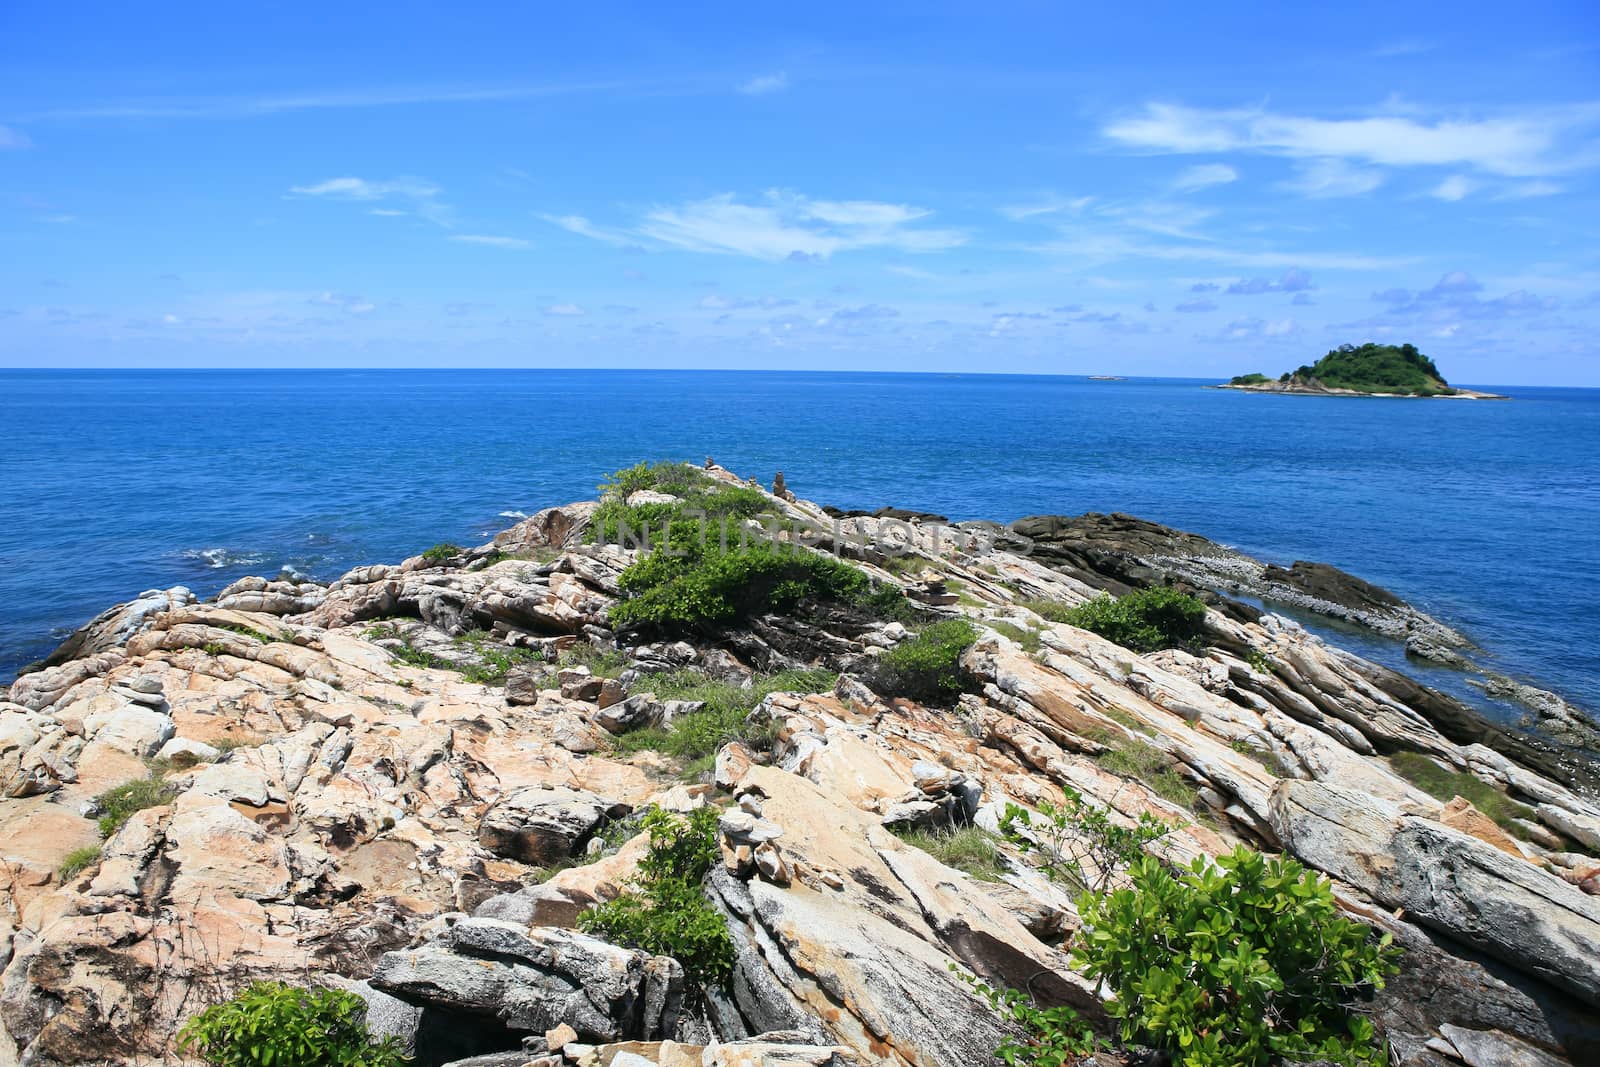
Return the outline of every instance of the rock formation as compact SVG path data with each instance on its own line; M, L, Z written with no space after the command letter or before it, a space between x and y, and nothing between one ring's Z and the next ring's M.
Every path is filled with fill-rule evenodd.
M1206 649L1138 654L1035 611L1162 580L1196 580L1195 568L1280 584L1407 630L1439 625L1350 576L1246 566L1216 545L1175 553L1135 520L1119 516L1023 523L1036 549L1023 555L982 527L951 528L912 514L833 518L810 502L769 497L781 513L814 522L872 577L921 597L927 613L971 619L980 636L961 658L968 690L944 708L871 687L876 657L908 638L906 626L824 611L758 617L731 629L643 639L607 626L632 550L587 542L594 502L545 510L443 565L423 558L358 568L327 586L246 578L204 603L183 590L149 593L101 616L0 698L0 1065L157 1062L187 1016L258 978L337 983L368 999L370 1026L403 1037L422 1064L841 1064L954 1067L985 1063L1008 1028L961 976L1024 989L1097 1018L1101 992L1071 970L1065 953L1079 922L1072 896L999 835L995 881L950 868L905 838L908 827L997 826L1007 804L1059 803L1068 787L1125 822L1147 812L1179 827L1152 848L1174 862L1248 846L1288 852L1334 879L1342 906L1406 948L1402 974L1374 1005L1398 1064L1600 1063L1600 812L1594 763L1563 745L1489 725L1458 703L1322 641L1286 619L1213 597ZM723 857L705 889L728 920L738 959L727 985L694 996L679 961L609 944L573 928L582 909L625 890L646 847L633 814L652 805L682 811L718 806ZM655 679L688 669L727 683L803 666L839 673L830 692L771 692L750 713L770 741L764 752L732 741L687 785L673 759L620 741L698 710L657 696ZM1417 762L1505 802L1494 820L1464 798L1424 792L1404 770ZM132 781L149 802L118 821L105 795Z

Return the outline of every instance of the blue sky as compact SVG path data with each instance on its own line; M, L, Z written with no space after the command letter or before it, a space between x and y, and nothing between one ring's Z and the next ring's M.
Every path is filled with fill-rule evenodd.
M11 0L0 8L0 366L650 366L1220 375L1290 369L1345 341L1412 340L1461 383L1600 385L1600 9L1591 4L1118 5L1127 16L1066 4L614 5L60 4Z

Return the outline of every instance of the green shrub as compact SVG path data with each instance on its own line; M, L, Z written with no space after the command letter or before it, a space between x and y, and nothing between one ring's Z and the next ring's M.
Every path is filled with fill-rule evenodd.
M1078 905L1083 920L1072 962L1089 977L1104 982L1115 996L1106 1007L1120 1022L1121 1038L1170 1052L1183 1067L1260 1067L1283 1060L1324 1059L1342 1064L1382 1066L1388 1057L1370 1019L1359 1012L1359 1004L1399 969L1390 937L1341 915L1329 883L1292 860L1268 859L1241 846L1212 865L1202 857L1176 875L1153 858L1141 858L1129 871L1131 886L1104 894L1083 894Z
M646 624L664 628L726 624L764 611L785 612L806 600L863 602L874 592L867 574L833 557L791 544L758 541L722 552L715 544L701 545L696 534L685 526L681 535L675 527L670 543L625 569L618 582L629 598L612 607L609 620L617 627Z
M1103 594L1066 612L1060 621L1091 631L1135 652L1147 653L1169 648L1196 648L1204 631L1205 604L1200 600L1167 587L1153 587L1132 592L1118 598Z
M1400 752L1390 758L1391 767L1404 778L1439 800L1448 801L1457 796L1462 796L1502 828L1514 833L1524 832L1516 820L1533 820L1536 816L1531 808L1513 800L1500 790L1469 773L1445 769L1428 756L1414 752Z
M1134 826L1125 826L1113 821L1108 810L1088 803L1078 791L1063 785L1064 799L1060 806L1044 800L1038 803L1039 821L1027 809L1008 803L1000 823L1002 836L1025 853L1037 856L1047 876L1081 890L1100 890L1111 884L1121 871L1144 856L1146 846L1172 832L1175 828L1143 812Z
M484 685L494 686L503 685L509 672L519 665L543 662L543 653L538 650L505 645L484 630L474 630L456 638L456 644L477 657L477 662L461 665L460 670L464 680Z
M1234 385L1247 385L1266 384L1271 380L1264 374L1257 372L1236 376L1231 379L1229 384Z
M421 555L423 562L432 565L445 563L458 556L464 551L461 547L452 543L445 542L437 544L425 550Z
M627 659L620 651L603 649L589 643L579 643L559 654L558 661L559 666L586 666L594 677L616 678L626 669Z
M175 789L158 778L148 777L128 782L100 794L96 799L96 803L102 814L99 820L99 830L103 839L112 837L127 821L136 812L168 803L175 795Z
M209 1007L190 1019L179 1033L178 1048L186 1054L194 1053L216 1067L401 1067L406 1062L394 1037L375 1040L365 1024L366 1003L356 994L334 989L305 989L274 982L258 982L230 1001Z
M887 697L906 697L923 702L938 702L951 700L966 687L968 681L959 663L960 656L978 638L977 629L965 619L948 619L929 625L914 637L902 642L878 657L870 673L869 683L874 690Z
M951 963L951 968L981 996L1007 1021L1023 1032L1023 1036L1006 1036L995 1051L995 1058L1009 1067L1062 1067L1084 1060L1100 1048L1102 1043L1074 1009L1064 1005L1039 1009L1027 994L1015 989L997 989L974 977L963 974Z
M620 945L676 958L697 982L723 982L731 974L736 952L723 915L706 898L700 884L718 858L717 829L719 810L703 806L685 817L653 807L641 821L651 840L631 888L611 901L597 905L579 915L578 928Z
M591 540L649 550L647 554L628 567L618 581L627 598L610 610L610 621L615 627L646 626L672 628L727 624L763 611L790 611L805 600L848 602L881 616L900 617L908 610L898 588L876 587L863 571L797 543L809 531L782 516L771 500L756 488L723 484L684 464L642 464L614 474L601 487L604 498L591 520ZM673 502L628 505L625 497L641 488L665 492L680 498ZM753 535L745 523L758 518L768 520L770 530ZM784 541L776 535L785 530L796 538Z
M99 862L101 855L101 845L91 845L75 849L67 854L58 867L58 878L64 883L89 867Z
M269 643L279 640L279 638L244 625L230 624L221 628L263 643Z
M712 679L698 671L684 670L656 676L638 684L640 690L654 692L659 699L703 702L704 708L678 717L668 727L646 727L617 737L615 749L622 753L651 749L681 760L703 761L731 740L741 740L758 748L769 748L764 726L748 723L749 714L772 692L822 693L831 689L839 676L826 670L795 670L755 676L748 687Z
M908 829L894 831L901 840L931 855L946 866L963 871L981 881L1000 882L1006 869L1004 861L992 835L980 828L968 826L949 830Z

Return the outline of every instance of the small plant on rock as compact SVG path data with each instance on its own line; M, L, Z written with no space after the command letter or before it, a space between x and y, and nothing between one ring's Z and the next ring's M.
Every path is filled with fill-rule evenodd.
M75 849L64 857L58 868L58 877L62 882L66 882L91 866L99 862L101 855L101 847L96 844Z
M1074 966L1111 988L1108 1012L1120 1021L1121 1039L1170 1052L1181 1067L1263 1067L1277 1062L1318 1059L1357 1067L1378 1067L1387 1062L1386 1049L1359 1005L1398 971L1398 950L1367 926L1344 917L1334 899L1330 883L1291 859L1269 859L1242 846L1212 864L1202 857L1177 874L1149 856L1130 867L1130 887L1102 894L1084 894L1077 903L1084 923L1073 954Z
M365 1024L366 1005L358 995L340 990L302 988L274 982L259 982L232 1000L206 1008L187 1022L179 1034L178 1047L181 1052L196 1054L215 1067L401 1067L406 1061L395 1038L374 1039Z
M425 550L421 555L423 562L430 565L438 565L443 564L460 555L463 550L460 546L448 542L436 544Z
M1000 822L1002 836L1026 854L1038 856L1042 868L1050 878L1084 890L1098 891L1107 887L1121 871L1145 856L1145 847L1171 833L1175 828L1144 812L1132 827L1113 822L1108 810L1088 803L1078 791L1063 786L1064 798L1060 806L1044 800L1038 804L1038 820L1027 809L1009 803Z
M997 989L978 979L956 972L1004 1018L1022 1031L1022 1036L1007 1036L995 1051L995 1057L1008 1067L1065 1067L1083 1060L1098 1050L1102 1043L1074 1009L1064 1004L1040 1009L1027 994L1015 989Z
M96 799L96 804L102 813L98 823L102 838L110 838L138 811L168 803L175 794L175 789L156 776L131 781L100 794Z
M975 627L964 619L949 619L929 625L914 637L901 643L878 657L869 683L874 690L888 697L901 696L924 702L948 702L966 688L967 678L959 663L961 655L978 638Z
M690 976L701 983L722 982L731 974L736 952L723 915L706 898L701 882L718 858L717 827L720 812L713 807L702 807L684 816L653 807L641 821L650 838L649 849L639 865L634 886L614 899L583 912L577 927L619 945L678 959Z

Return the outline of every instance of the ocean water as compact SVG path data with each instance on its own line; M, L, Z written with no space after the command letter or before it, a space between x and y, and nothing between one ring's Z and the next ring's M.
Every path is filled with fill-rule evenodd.
M780 469L798 495L843 507L897 506L1003 521L1029 514L1120 510L1203 534L1269 560L1324 560L1387 587L1471 636L1488 666L1557 690L1588 709L1600 708L1600 629L1589 578L1600 536L1600 390L1509 388L1513 402L1419 401L1265 396L1204 389L1200 381L1157 379L1099 382L1069 377L645 371L0 371L0 680L98 612L147 588L184 584L207 596L238 576L294 569L326 580L359 563L395 561L442 540L474 544L540 507L591 497L603 473L648 458L705 459L766 481ZM1395 645L1354 632L1338 639L1392 665L1403 661ZM1455 672L1412 666L1428 683L1471 696Z

